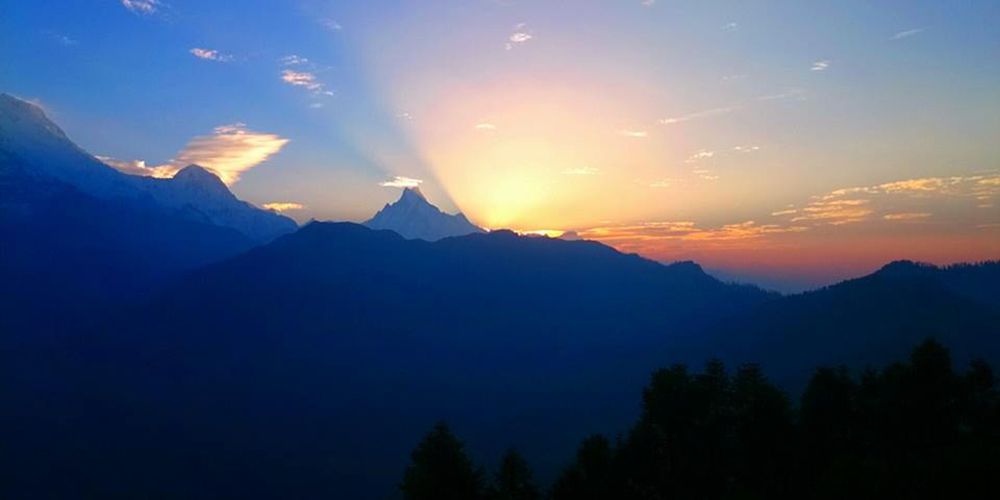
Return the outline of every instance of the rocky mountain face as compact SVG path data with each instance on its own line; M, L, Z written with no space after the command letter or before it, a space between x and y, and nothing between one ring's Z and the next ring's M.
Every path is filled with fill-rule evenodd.
M298 226L291 219L256 207L239 199L212 173L200 167L190 166L179 171L174 178L166 179L128 175L109 167L71 141L61 129L38 106L6 94L0 94L0 172L8 176L27 177L65 183L84 194L125 204L152 202L163 209L191 219L233 229L260 243L295 230Z
M387 205L363 224L373 229L386 229L394 231L408 239L420 239L428 241L435 241L443 238L484 232L484 230L474 225L461 213L452 215L443 212L427 200L418 188L405 188L399 200Z

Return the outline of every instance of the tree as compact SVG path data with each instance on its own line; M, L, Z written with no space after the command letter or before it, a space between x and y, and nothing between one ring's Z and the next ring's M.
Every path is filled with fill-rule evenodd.
M534 481L533 475L526 461L517 451L512 449L504 454L494 480L489 497L493 500L536 500L542 497Z
M466 454L462 443L451 432L444 422L438 424L425 437L414 450L411 455L411 464L407 467L400 488L405 498L413 500L476 500L484 497L483 478L482 472L476 468Z
M607 438L600 435L594 435L584 440L578 451L575 463L565 471L553 487L552 498L556 500L570 499L587 500L602 500L613 498L611 480L613 451Z

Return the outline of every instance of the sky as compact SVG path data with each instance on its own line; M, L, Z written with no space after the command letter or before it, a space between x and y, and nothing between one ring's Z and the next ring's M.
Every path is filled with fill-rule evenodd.
M74 141L109 164L129 173L167 177L191 162L213 169L238 196L297 219L362 221L399 196L400 187L415 185L445 211L461 211L480 226L557 234L568 231L661 261L694 260L722 276L786 290L804 289L869 272L892 260L905 258L942 264L1000 257L1000 2L883 1L475 0L383 1L248 0L237 2L166 0L65 0L58 2L0 1L0 90L39 103Z

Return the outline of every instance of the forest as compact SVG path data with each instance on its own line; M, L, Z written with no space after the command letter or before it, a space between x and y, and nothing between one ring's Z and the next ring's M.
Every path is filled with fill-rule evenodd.
M461 442L444 422L437 424L414 449L399 486L406 499L571 500L624 499L921 498L1000 498L1000 405L994 372L988 363L976 360L962 371L954 369L948 349L931 338L914 348L908 360L853 374L843 367L818 367L797 402L768 380L761 366L749 363L730 371L718 360L710 360L699 374L680 364L655 371L643 392L641 416L627 432L618 436L591 435L582 440L575 457L567 457L567 466L552 486L538 484L529 465L516 450L507 451L492 474L475 464Z

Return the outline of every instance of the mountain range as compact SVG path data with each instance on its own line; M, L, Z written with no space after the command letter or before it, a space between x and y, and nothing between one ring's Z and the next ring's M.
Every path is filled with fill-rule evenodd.
M961 363L977 356L1000 361L1000 262L939 268L900 260L868 276L809 292L786 296L714 279L693 262L662 264L591 241L522 236L509 231L484 232L461 215L444 214L413 188L364 224L313 222L299 228L289 219L241 201L209 170L191 165L167 180L132 176L111 169L75 145L36 105L0 95L0 389L5 411L0 412L0 483L5 497L112 497L255 498L291 497L390 498L410 448L435 421L445 418L487 462L511 445L521 450L546 482L554 477L581 437L596 432L620 433L636 417L641 388L652 369L678 362L698 364L713 356L732 364L759 361L786 388L801 387L815 365L845 363L853 370L899 358L923 337L934 336L952 348Z

